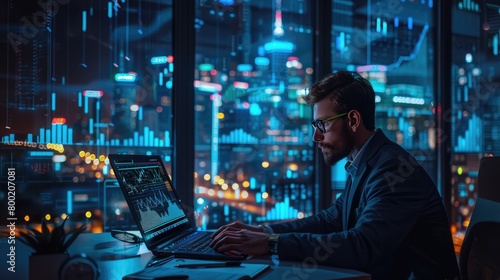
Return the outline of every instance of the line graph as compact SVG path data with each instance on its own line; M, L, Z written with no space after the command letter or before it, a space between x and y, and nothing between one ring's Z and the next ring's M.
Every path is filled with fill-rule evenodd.
M163 183L164 180L161 174L161 169L156 166L148 166L150 167L136 168L138 167L130 168L126 168L120 169L120 175L122 178L122 183L126 186L127 194L139 194L144 191L146 186L153 184Z
M134 214L138 219L143 229L147 231L153 228L160 226L184 216L184 212L178 203L177 199L168 180L164 179L162 171L160 167L156 165L148 166L121 168L118 171L122 183L129 198L130 204L129 206Z
M400 67L403 62L414 60L416 58L425 38L426 35L429 29L429 25L425 24L427 25L424 25L421 33L418 40L410 54L405 56L400 56L397 61L391 64L387 65L362 65L357 67L358 72L359 71L366 71L366 69L377 69L385 71L390 71L399 67Z

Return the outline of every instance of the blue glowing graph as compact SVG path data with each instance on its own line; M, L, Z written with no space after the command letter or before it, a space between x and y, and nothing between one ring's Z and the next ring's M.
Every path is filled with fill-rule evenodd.
M261 217L256 217L256 221L260 222L273 221L282 220L297 219L299 216L299 210L296 209L290 205L290 199L289 197L285 197L283 201L280 202L276 202L272 208L263 216Z
M162 139L146 126L140 134L137 130L133 132L133 137L122 139L117 138L107 140L105 133L98 133L97 139L88 141L88 144L102 146L114 146L118 147L120 146L135 147L139 146L144 147L170 147L170 131L164 131L165 138ZM73 129L68 127L67 125L61 125L52 125L51 129L40 128L38 134L28 133L25 139L17 137L17 139L15 134L11 134L2 136L2 143L13 143L17 141L42 144L50 143L65 144L83 144L82 142L76 143L73 140Z
M458 8L461 10L471 11L476 12L480 12L481 10L478 3L472 0L463 0L459 2L458 3Z
M461 135L458 135L456 140L455 147L455 152L481 152L482 147L483 143L482 144L483 138L483 123L482 119L477 116L474 112L467 121L466 127L462 131Z

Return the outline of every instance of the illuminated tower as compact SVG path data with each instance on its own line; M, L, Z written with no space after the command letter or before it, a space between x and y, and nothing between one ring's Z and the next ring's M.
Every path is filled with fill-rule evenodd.
M296 46L292 43L278 39L284 36L284 31L282 23L281 0L276 0L275 21L273 31L273 40L265 44L264 47L266 53L270 59L270 81L271 85L277 85L280 93L284 93L286 87L287 81L287 71L286 64L288 56L292 53Z

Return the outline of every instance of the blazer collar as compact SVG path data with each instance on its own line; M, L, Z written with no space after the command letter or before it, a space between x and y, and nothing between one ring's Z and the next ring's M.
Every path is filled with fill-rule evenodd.
M380 129L377 129L371 140L366 147L366 149L362 155L358 168L357 172L357 176L353 178L352 184L345 190L347 195L346 200L346 206L344 216L343 214L344 220L343 218L344 229L348 229L354 226L354 225L349 224L353 210L352 207L358 207L359 201L359 194L357 198L355 194L362 190L358 190L358 186L360 182L364 181L368 173L372 168L370 162L372 158L376 155L381 147L386 143L390 141Z
M360 165L357 167L360 168L365 164L362 163L367 163L377 154L379 149L390 140L384 134L381 129L376 129L374 134L371 140L365 148L365 150L361 156L360 161Z

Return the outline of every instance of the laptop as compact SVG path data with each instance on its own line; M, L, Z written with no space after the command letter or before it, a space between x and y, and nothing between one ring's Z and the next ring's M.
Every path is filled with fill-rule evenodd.
M108 158L128 205L145 243L146 247L156 256L172 256L180 258L190 258L224 260L241 260L247 257L243 255L228 255L217 251L209 247L211 231L199 231L189 222L188 217L174 188L160 156L154 155L132 155L110 154Z

